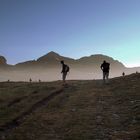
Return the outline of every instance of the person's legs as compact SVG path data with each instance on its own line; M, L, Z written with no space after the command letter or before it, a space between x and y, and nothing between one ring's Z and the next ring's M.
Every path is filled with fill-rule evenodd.
M106 74L107 73L103 72L103 81L105 84L105 78Z
M64 83L65 83L67 73L65 72L64 71L62 78Z
M108 79L109 75L109 72L106 72L105 76L106 74L106 83L109 83L109 77Z

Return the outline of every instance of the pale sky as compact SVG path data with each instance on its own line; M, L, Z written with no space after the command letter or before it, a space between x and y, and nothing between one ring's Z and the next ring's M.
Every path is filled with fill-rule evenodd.
M8 61L8 63L13 64L29 60L36 59L50 51L54 51L62 55L74 58L78 58L95 54L102 54L110 56L120 61L124 64L129 67L136 66L140 66L140 0L0 0L0 55L5 56Z

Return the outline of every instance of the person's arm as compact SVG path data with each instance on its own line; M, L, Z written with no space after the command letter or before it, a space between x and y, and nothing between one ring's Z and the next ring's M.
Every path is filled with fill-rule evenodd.
M63 66L62 64L62 69L61 73L63 73L65 68L64 64Z
M63 72L63 66L61 72L62 74Z
M100 66L101 70L103 70L103 65Z

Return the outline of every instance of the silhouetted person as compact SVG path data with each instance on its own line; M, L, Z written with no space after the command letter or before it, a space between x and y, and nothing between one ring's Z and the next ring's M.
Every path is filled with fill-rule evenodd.
M64 84L65 84L66 80L67 73L69 72L69 66L65 64L64 65L64 61L61 61L62 67L62 72L61 70L62 75L62 79Z
M109 76L110 64L111 63L108 63L104 60L100 67L102 69L103 73L103 81L104 83L108 83L109 81L108 80Z
M39 84L41 82L40 78L39 80Z
M30 84L32 81L31 77L29 80Z
M123 78L125 75L124 71L122 74Z

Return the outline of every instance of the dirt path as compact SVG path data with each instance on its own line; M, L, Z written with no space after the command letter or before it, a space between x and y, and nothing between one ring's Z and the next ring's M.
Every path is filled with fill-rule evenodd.
M9 122L2 126L0 126L0 133L2 137L5 137L7 133L8 133L15 128L21 125L28 115L29 115L39 108L41 108L43 106L48 104L50 100L51 100L56 96L59 94L61 94L63 92L63 88L60 88L60 89L53 92L48 96L39 101L32 105L30 109L27 110L17 117ZM17 102L20 101L20 98L19 100L14 101L15 104ZM10 105L13 104L12 102Z

